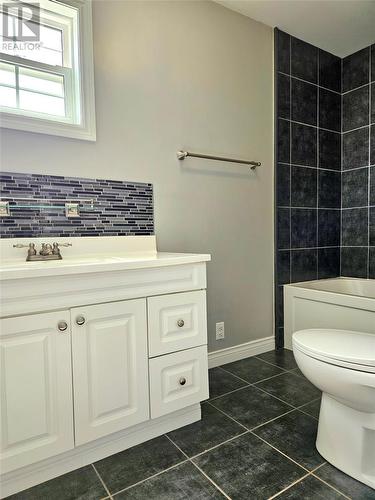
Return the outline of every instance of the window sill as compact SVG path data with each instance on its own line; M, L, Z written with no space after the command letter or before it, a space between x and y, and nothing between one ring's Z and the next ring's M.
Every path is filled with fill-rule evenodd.
M0 126L4 128L28 132L45 134L91 141L96 141L96 135L95 118L92 116L87 125L81 125L59 122L60 121L17 115L12 113L0 112Z

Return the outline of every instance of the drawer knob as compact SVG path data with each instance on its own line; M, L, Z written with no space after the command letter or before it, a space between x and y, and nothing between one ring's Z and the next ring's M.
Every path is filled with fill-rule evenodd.
M183 319L179 319L177 322L178 327L183 327L184 325L185 324Z
M179 380L179 384L182 386L186 384L186 379L185 377L181 377Z
M80 326L84 324L85 322L85 318L82 316L78 316L76 319L76 324Z
M67 330L68 326L67 322L63 321L59 321L57 327L58 325L58 330L62 332Z

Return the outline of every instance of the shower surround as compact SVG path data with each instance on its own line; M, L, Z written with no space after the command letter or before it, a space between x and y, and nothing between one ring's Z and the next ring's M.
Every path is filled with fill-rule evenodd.
M283 345L283 284L339 276L364 277L375 277L375 49L375 44L342 59L276 29L275 34L275 53L276 105L275 109L276 147L275 226L276 230L275 293L276 343L279 347Z

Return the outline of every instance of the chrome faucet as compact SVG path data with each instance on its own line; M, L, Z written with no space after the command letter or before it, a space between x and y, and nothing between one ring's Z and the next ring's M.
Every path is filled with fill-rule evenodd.
M56 242L52 245L47 243L43 243L38 255L34 242L27 245L21 244L16 244L12 246L15 248L28 248L27 256L25 261L38 261L57 260L61 260L62 256L60 252L60 247L68 247L73 245L70 243L58 243Z

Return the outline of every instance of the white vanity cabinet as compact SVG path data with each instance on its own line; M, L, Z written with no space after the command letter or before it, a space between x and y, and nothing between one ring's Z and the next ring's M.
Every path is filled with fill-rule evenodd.
M79 445L148 420L149 416L146 299L137 299L75 308L71 310L74 404L75 426L75 444Z
M202 417L199 402L208 398L208 371L206 311L206 262L210 257L206 255L182 254L156 254L150 257L150 251L145 258L99 258L77 264L77 259L62 261L54 265L47 263L26 263L0 268L1 301L0 347L1 357L1 440L0 447L1 495L7 496L198 420Z
M1 474L58 454L74 447L72 384L70 315L68 310L48 313L0 319L1 378L0 382L1 398Z

